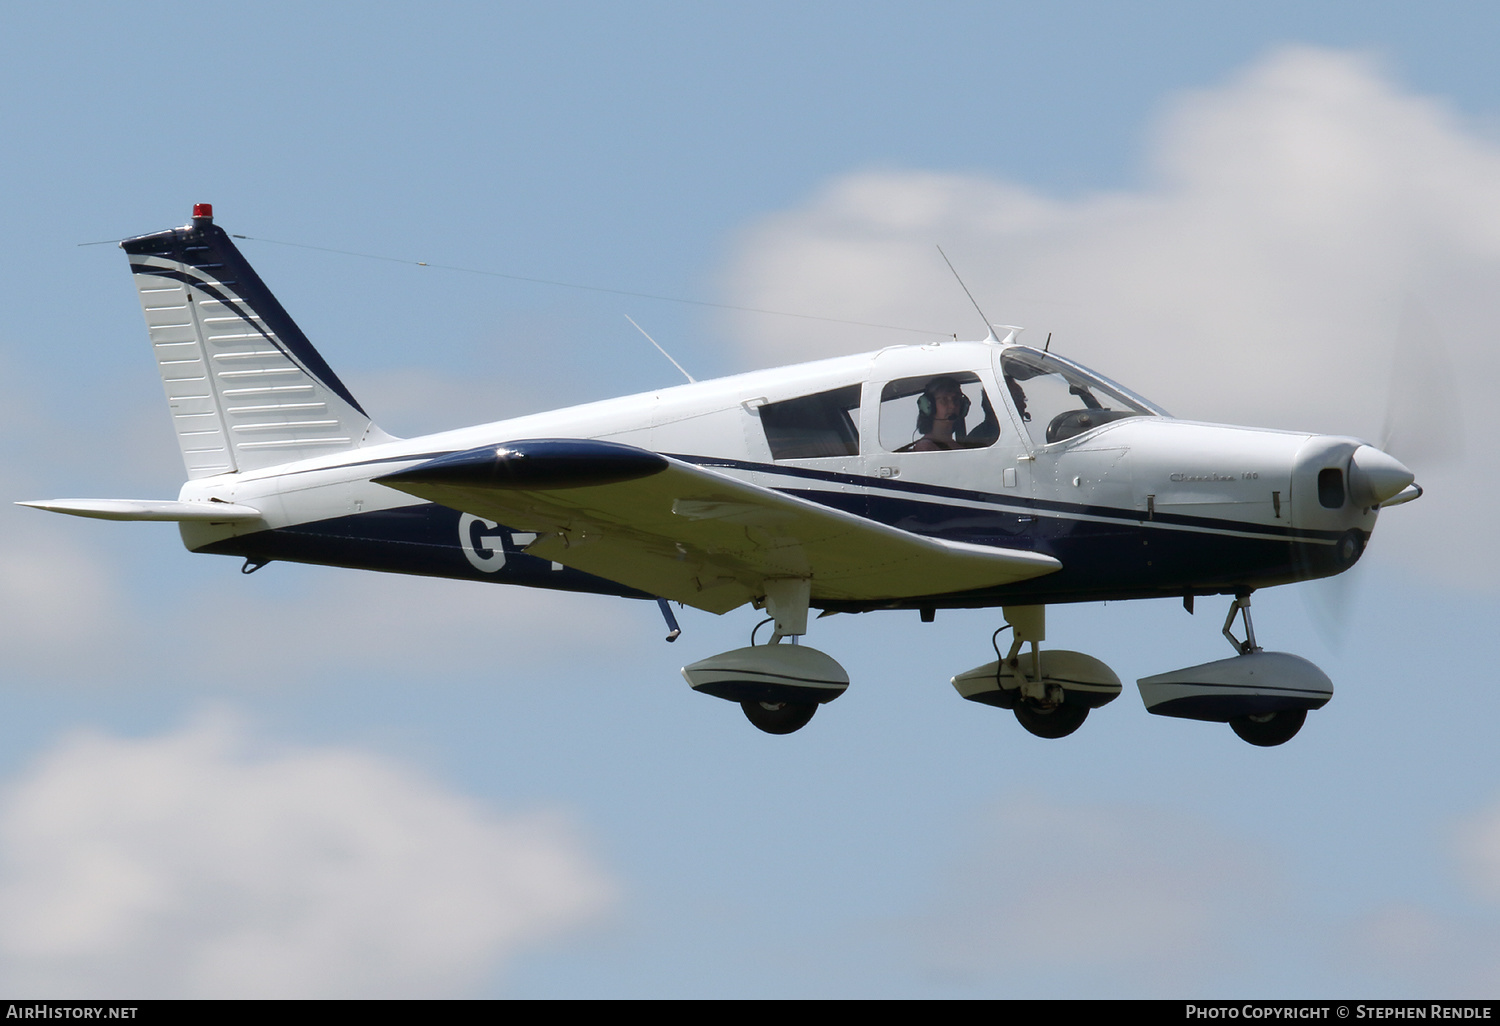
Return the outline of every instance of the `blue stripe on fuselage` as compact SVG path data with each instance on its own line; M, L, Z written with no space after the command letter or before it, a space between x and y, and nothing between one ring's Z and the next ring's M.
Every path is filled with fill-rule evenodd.
M874 497L882 492L903 495L918 495L994 505L1032 513L1047 513L1104 518L1132 523L1150 522L1156 525L1203 528L1222 533L1231 532L1331 543L1342 537L1342 532L1299 529L1286 526L1162 512L1149 515L1143 510L1091 505L1005 494L805 468L710 457L673 454L662 454L699 466L772 474L798 479L823 481L833 484L859 487Z

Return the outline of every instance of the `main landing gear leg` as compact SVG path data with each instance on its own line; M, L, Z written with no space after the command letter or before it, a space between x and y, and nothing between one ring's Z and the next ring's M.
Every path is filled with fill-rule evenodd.
M774 620L774 629L770 644L776 644L784 637L791 637L795 645L795 638L807 634L807 623L810 604L810 578L778 578L765 580L764 606Z
M765 580L765 607L771 615L774 625L769 644L778 644L786 637L795 647L798 638L806 633L810 598L810 580L802 577ZM740 703L746 718L757 728L767 733L779 735L793 733L809 723L818 709L818 702L744 700Z
M1022 680L1013 711L1019 723L1029 732L1038 737L1053 739L1064 737L1076 731L1088 716L1088 706L1069 702L1061 685L1044 681L1038 644L1045 639L1045 605L1019 607L1004 607L1003 612L1014 633L1012 645L1004 664ZM1026 642L1031 645L1030 660L1021 657L1021 649Z
M1052 739L1068 736L1082 725L1090 709L1109 703L1122 692L1118 675L1101 661L1084 653L1058 649L1038 650L1045 637L1044 606L1004 607L1005 625L991 637L997 659L953 677L950 681L963 699L1011 711L1024 729L1036 736ZM1014 630L1013 640L1008 654L1002 653L997 641L1002 630ZM1026 644L1032 645L1029 655L1021 651Z
M797 644L797 639L806 633L811 599L811 579L785 578L762 579L755 605L770 613L751 633L749 646L705 658L683 668L682 673L693 690L739 704L754 727L771 734L789 734L809 723L818 707L839 697L849 686L848 672L830 656L810 646ZM756 645L757 631L768 622L775 624L769 643Z

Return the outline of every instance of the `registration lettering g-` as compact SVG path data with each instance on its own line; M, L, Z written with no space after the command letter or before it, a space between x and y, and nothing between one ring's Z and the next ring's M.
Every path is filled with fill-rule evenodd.
M502 534L496 533L476 534L475 525L480 525L485 531L494 531L499 525L495 522L464 513L459 519L458 528L460 545L468 562L479 571L487 573L497 572L505 565L506 557L503 546Z

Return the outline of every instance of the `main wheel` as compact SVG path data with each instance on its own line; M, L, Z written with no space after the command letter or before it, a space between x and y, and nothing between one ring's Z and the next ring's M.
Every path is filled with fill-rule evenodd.
M780 735L793 733L807 724L813 717L818 707L816 703L805 703L745 701L740 704L746 716L755 727L767 733Z
M1303 709L1291 709L1258 716L1243 716L1230 720L1230 726L1241 739L1253 745L1264 747L1271 747L1283 744L1295 736L1304 724L1307 711Z
M1015 704L1014 713L1017 719L1026 730L1036 736L1051 739L1062 738L1076 731L1084 722L1089 712L1088 707L1065 702L1049 709L1023 697Z

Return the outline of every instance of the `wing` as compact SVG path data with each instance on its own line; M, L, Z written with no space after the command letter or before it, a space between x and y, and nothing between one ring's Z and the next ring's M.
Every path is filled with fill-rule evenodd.
M376 479L377 483L539 536L525 549L528 553L707 611L724 612L765 595L767 579L808 579L813 605L820 600L873 600L911 598L1002 585L1054 572L1062 565L1049 555L924 537L626 444L593 440L539 439L494 445L449 455Z

